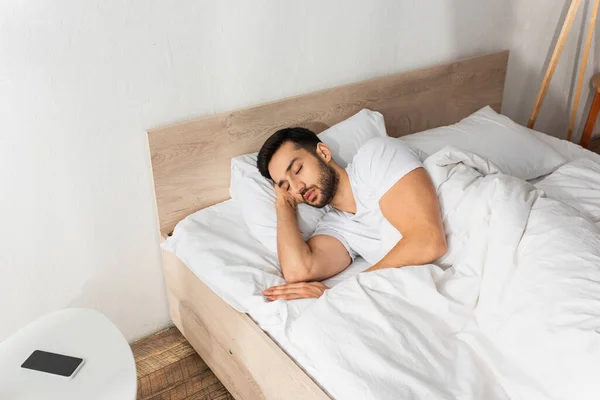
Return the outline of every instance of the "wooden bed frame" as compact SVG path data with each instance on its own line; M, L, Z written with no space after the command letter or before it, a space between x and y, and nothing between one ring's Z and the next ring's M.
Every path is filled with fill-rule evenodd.
M257 151L269 135L281 128L292 126L307 127L318 133L365 108L383 113L388 135L396 137L456 122L486 105L500 111L508 57L508 50L438 66L401 73L286 99L152 130L148 134L161 236L164 240L178 222L189 214L229 198L230 161L232 157ZM170 312L174 323L236 399L325 399L330 398L280 347L245 314L237 312L216 295L173 254L162 251Z

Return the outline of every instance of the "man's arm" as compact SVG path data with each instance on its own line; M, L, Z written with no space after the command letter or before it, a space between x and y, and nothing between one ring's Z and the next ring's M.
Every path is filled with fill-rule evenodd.
M380 198L379 205L383 215L393 226L401 232L402 238L378 263L368 268L365 272L386 268L394 268L412 265L421 265L430 263L446 253L447 248L438 198L430 177L424 168L417 168L403 177Z
M277 238L278 256L284 277L288 283L293 283L315 281L326 279L340 272L350 265L351 259L346 249L340 241L330 235L317 235L304 242L298 226L296 215L296 203L294 198L284 190L275 185L277 198L276 202L277 222Z

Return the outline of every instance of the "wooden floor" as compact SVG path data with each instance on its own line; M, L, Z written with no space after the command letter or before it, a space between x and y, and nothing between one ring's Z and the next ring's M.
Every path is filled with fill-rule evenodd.
M233 398L187 341L176 328L172 327L135 343L131 345L136 363L138 378L138 390L137 399L167 400L229 400Z

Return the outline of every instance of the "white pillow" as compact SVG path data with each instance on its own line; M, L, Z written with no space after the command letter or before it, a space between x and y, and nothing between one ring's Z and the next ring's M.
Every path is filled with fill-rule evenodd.
M231 164L231 171L230 194L239 206L245 222L252 234L269 250L277 253L277 244L275 200L275 195L271 182L264 178L259 172L256 165L257 159L257 152L233 158ZM331 148L334 160L342 167L346 167L360 147L369 140L375 137L387 137L383 116L379 113L364 109L362 111L322 132L318 137ZM329 209L328 205L321 209L314 208L304 204L299 204L297 212L299 227L305 241L312 235L318 222Z
M356 114L322 132L317 136L332 150L332 155L337 164L344 168L351 162L354 156L362 145L371 139L377 137L386 137L387 135L383 116L379 112L375 112L367 109L364 109Z
M497 113L489 105L453 125L436 128L403 137L401 138L430 156L448 145L467 150L487 159L497 165L502 172L525 180L530 180L552 172L567 160L549 145L538 139L533 131L516 123L507 117Z
M590 160L600 165L600 155L582 147L577 144L564 139L560 139L538 131L532 131L538 139L544 142L550 146L568 161L574 161L581 158Z

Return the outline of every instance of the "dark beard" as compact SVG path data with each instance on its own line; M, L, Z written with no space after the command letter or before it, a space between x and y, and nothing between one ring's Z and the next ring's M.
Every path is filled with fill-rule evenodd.
M320 169L319 187L322 197L321 201L317 204L308 204L316 208L322 208L331 202L337 191L339 182L339 175L332 166L326 163L318 157Z

